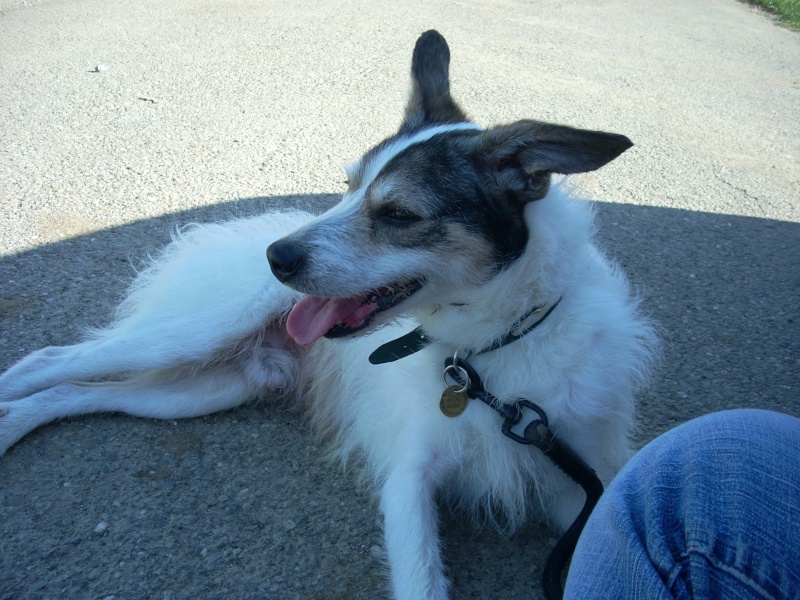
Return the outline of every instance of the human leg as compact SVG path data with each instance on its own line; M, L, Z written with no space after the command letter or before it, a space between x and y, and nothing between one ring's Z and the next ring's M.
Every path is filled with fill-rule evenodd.
M619 474L600 501L579 541L568 577L564 598L649 598L797 598L800 593L800 445L800 419L767 411L739 410L714 414L686 423L651 442Z

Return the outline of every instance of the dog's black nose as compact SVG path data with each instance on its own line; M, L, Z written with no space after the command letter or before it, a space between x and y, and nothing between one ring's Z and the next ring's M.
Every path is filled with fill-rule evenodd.
M285 283L294 275L298 272L304 261L304 256L300 249L299 244L290 241L280 240L271 244L267 249L267 257L272 271L278 280Z

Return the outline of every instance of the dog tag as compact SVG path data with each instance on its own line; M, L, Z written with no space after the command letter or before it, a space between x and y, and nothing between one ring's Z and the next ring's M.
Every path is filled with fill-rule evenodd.
M440 410L445 416L452 417L456 417L462 414L466 408L469 400L466 391L462 391L460 386L453 385L446 388L441 395L440 404Z

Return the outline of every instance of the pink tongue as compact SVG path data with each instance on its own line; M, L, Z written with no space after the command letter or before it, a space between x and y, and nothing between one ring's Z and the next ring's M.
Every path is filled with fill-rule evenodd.
M300 345L308 345L321 337L340 321L354 314L361 322L378 307L372 304L366 304L362 310L357 310L365 303L364 296L345 298L327 298L308 295L304 297L294 305L288 316L286 326L288 334Z

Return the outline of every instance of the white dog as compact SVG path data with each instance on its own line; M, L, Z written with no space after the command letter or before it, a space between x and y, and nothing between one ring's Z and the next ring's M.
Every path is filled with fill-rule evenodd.
M136 279L113 324L74 346L45 348L26 357L0 377L0 454L34 428L55 419L104 410L170 420L228 409L265 394L291 394L304 405L321 434L328 435L343 458L357 458L379 493L393 593L397 599L444 599L448 592L437 529L437 501L443 498L511 528L523 523L533 499L557 528L567 528L581 509L584 493L536 448L516 443L501 433L502 417L483 402L468 399L463 368L444 369L444 359L468 360L487 390L502 404L527 398L545 410L552 431L569 444L607 483L629 457L628 435L634 419L634 393L644 381L657 342L623 274L593 245L593 208L550 181L552 175L596 170L632 145L626 137L527 120L485 130L469 122L449 94L449 50L442 36L431 30L418 39L412 62L412 93L399 133L377 145L348 169L349 189L339 204L325 214L282 213L185 229L153 264ZM419 333L382 347L372 365L370 353L419 326Z

